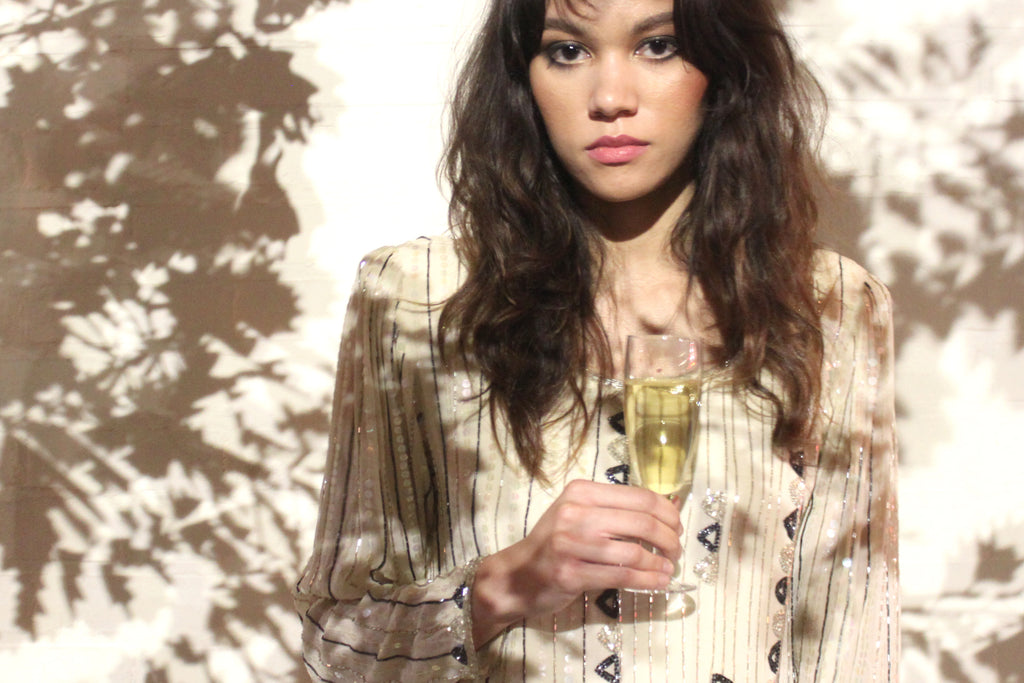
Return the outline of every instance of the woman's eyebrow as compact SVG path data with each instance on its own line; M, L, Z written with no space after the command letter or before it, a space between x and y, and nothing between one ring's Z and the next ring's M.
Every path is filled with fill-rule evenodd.
M575 35L582 35L586 33L585 29L569 20L558 16L545 18L543 29L546 30L556 30Z
M653 15L637 23L634 27L634 33L645 33L656 28L662 27L667 24L672 25L674 24L672 11L668 11Z
M585 27L559 16L545 18L543 29L548 30L555 30L579 36L585 36L587 32ZM666 11L646 18L638 22L633 29L634 34L644 33L663 26L673 24L673 11Z

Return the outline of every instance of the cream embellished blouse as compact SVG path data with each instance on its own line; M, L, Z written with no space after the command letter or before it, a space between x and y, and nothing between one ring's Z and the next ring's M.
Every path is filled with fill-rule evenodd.
M499 420L495 435L479 375L464 365L442 363L437 343L439 308L465 275L448 236L377 250L364 259L349 306L341 348L328 458L313 553L295 591L302 622L304 659L312 681L675 681L707 683L766 683L770 681L896 681L899 651L899 612L891 304L886 288L854 263L829 252L818 252L816 274L826 346L819 441L796 453L772 448L770 425L756 405L723 382L709 382L704 390L694 486L681 512L684 525L682 575L698 589L682 596L647 596L609 589L585 594L563 611L512 626L478 651L471 639L470 597L477 559L521 540L569 480L580 478L624 484L630 478L622 426L622 391L594 378L587 389L597 417L574 460L567 425L555 426L545 435L551 486L544 486L520 470Z

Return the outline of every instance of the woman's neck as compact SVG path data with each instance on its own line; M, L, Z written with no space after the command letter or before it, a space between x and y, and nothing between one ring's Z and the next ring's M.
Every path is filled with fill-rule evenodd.
M602 256L602 264L598 292L616 301L622 297L632 298L638 287L641 294L656 282L686 280L686 271L673 254L672 234L693 193L693 185L687 185L681 190L668 191L664 189L634 201L613 203L593 200L583 206L600 236Z
M691 289L687 271L674 255L671 245L671 235L692 194L692 185L669 201L657 202L647 198L641 201L602 206L599 213L589 213L602 237L603 257L596 297L597 314L609 340L613 376L621 375L626 336L634 334L673 334L684 337L703 338L707 332L701 297Z
M608 253L621 250L625 258L647 251L660 249L668 245L672 231L688 205L693 193L693 184L687 184L681 191L670 184L651 194L631 201L621 202L607 202L591 197L582 201L584 211L600 234Z

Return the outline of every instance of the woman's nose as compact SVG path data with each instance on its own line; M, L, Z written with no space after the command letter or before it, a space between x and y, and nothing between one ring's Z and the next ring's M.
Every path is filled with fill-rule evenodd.
M619 59L607 59L594 70L594 79L589 106L591 119L610 120L620 117L636 114L638 98L633 77L627 63Z

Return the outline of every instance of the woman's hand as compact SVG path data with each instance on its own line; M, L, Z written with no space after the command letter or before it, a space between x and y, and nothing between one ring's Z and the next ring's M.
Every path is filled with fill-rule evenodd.
M522 619L560 610L585 591L611 588L661 589L667 585L681 552L679 537L682 531L678 508L666 498L643 488L576 480L569 483L524 540L483 559L478 569L472 594L473 634L476 647L480 647L509 625ZM634 540L642 540L660 549L665 557L656 556Z

